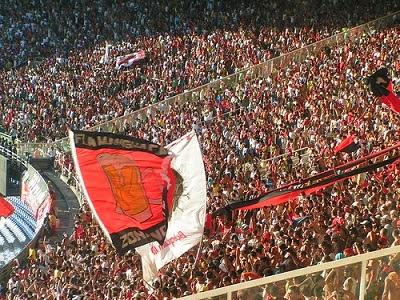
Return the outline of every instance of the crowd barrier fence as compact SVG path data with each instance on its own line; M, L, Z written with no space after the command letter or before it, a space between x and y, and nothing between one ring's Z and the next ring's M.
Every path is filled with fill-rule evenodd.
M287 272L237 284L199 293L194 295L186 296L181 299L192 300L200 300L204 299L221 300L226 300L237 299L239 295L241 299L249 299L246 295L252 294L250 299L256 299L255 295L263 292L263 288L267 288L273 284L280 286L286 287L288 282L293 282L297 278L296 282L302 282L313 275L324 275L328 274L332 271L342 273L346 267L352 267L354 272L352 277L356 280L357 284L356 295L356 299L362 300L366 299L367 266L374 260L379 264L383 262L387 263L389 257L400 253L400 246L396 246L385 249L366 253L346 258ZM380 290L380 295L368 295L368 299L380 299L382 295ZM339 296L331 299L341 299ZM337 286L337 293L339 293L339 289Z

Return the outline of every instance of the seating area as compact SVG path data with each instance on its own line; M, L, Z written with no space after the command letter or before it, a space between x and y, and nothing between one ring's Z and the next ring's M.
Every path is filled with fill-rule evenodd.
M28 226L35 231L36 227L36 221L34 216L29 206L21 201L20 197L8 197L9 202L15 207L15 211L13 215L9 217L11 218L15 218L19 219L15 222L18 224L21 223L25 223L23 224Z
M13 222L14 224L18 224L19 228L19 230L22 230L23 234L27 237L33 237L35 232L36 221L33 217L28 215L24 213L22 214L18 211L9 217L9 220Z
M66 155L61 157L56 151L69 152L70 146L66 135L69 129L113 132L144 139L165 146L195 127L202 152L207 180L206 224L202 242L160 269L156 280L149 286L139 254L133 250L123 255L116 252L85 200L78 214L71 215L75 231L61 243L44 242L32 245L38 254L27 263L12 269L13 257L22 243L3 219L6 237L0 232L6 251L2 249L0 260L7 261L7 298L12 299L86 299L167 300L189 297L185 299L382 299L383 291L371 287L385 284L384 270L394 270L389 257L372 263L363 255L400 252L391 245L400 244L400 166L398 159L389 170L372 170L356 180L344 180L313 194L287 195L290 201L269 207L217 215L220 208L231 202L255 200L276 188L310 187L302 180L326 171L341 175L343 171L336 167L390 146L400 139L399 116L372 96L363 79L382 66L390 67L396 92L400 76L400 63L395 50L400 48L400 10L399 0L379 3L371 0L357 1L223 1L56 1L52 0L30 1L6 0L2 10L4 46L0 56L0 99L0 124L17 144L17 154L39 160L47 153L54 161L54 166L64 168L62 174L72 180L76 174ZM114 62L126 54L134 54L138 49L146 51L146 58L129 68L117 68ZM354 153L335 153L336 146L350 134L360 146ZM300 291L300 281L286 279L313 274L307 292ZM352 275L330 270L350 264L358 263ZM308 161L297 164L296 156L302 148L309 149ZM259 285L256 278L270 280ZM215 291L222 296L203 295ZM26 223L28 219L15 212ZM15 243L9 244L10 235ZM26 66L16 67L26 61Z
M7 218L4 219L0 224L0 268L16 257L29 243L34 237L36 226L36 221L34 216L28 205L22 202L20 197L8 197L7 200L14 206L15 210L13 214Z
M13 233L12 232L8 227L6 224L8 222L4 222L6 223L0 228L0 234L2 234L8 244L14 244L17 240Z

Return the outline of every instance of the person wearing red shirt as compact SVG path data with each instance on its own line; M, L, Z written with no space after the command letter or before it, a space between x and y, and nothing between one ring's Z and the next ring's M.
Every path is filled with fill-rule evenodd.
M81 224L77 222L75 224L75 229L73 234L74 236L74 240L77 241L85 238L85 233L83 228Z

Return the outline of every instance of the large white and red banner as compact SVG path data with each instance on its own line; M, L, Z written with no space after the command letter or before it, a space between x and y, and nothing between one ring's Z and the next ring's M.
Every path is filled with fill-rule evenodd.
M197 137L194 131L180 138L166 147L172 153L174 157L171 163L171 168L179 175L177 181L177 193L175 193L173 209L170 219L168 221L168 228L165 240L161 245L153 242L137 248L136 251L142 256L143 274L144 280L148 282L158 277L157 273L159 269L169 262L179 257L194 246L201 242L204 230L206 201L206 181L204 167L201 153Z
M101 132L70 131L71 146L75 166L89 204L99 224L118 252L122 254L137 247L154 241L163 244L167 230L167 219L170 212L175 191L175 175L170 165L172 158L167 149L158 145L145 140L123 135Z
M143 50L139 50L139 51L129 54L122 56L118 56L116 60L116 68L119 69L122 67L129 67L133 65L135 63L139 61L144 59L146 56L144 51Z
M50 195L47 184L37 171L32 167L28 164L28 169L24 173L22 177L21 184L21 200L29 205L36 219L37 225L36 230L39 230L44 222L48 212L50 211L51 202Z

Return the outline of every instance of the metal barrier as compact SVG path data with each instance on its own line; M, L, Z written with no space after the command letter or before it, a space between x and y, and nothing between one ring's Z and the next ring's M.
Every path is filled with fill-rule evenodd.
M85 202L85 195L81 184L75 172L69 170L64 166L62 166L61 170L61 174L60 178L68 185L71 190L75 195L81 207Z
M49 158L49 155L50 149L55 146L51 143L44 144L42 143L16 143L17 152L22 156L38 158Z
M28 164L27 160L21 157L16 153L8 149L1 146L0 147L0 155L2 155L10 159L15 164L21 165L21 166L25 167L25 169L27 168Z
M5 133L1 132L0 133L0 139L2 139L6 140L6 141L11 143L13 142L11 136Z
M245 282L195 294L195 295L186 296L181 299L192 300L210 299L217 300L230 300L234 298L245 299L256 299L257 293L261 296L265 289L273 285L287 287L287 285L306 285L311 279L313 275L322 275L325 280L328 280L330 274L337 272L337 274L343 274L345 268L350 267L353 271L353 277L356 281L356 295L355 299L364 300L366 296L366 288L367 266L373 261L379 264L381 261L388 262L390 258L400 252L400 246L396 246L380 250L371 252L321 264L304 268L259 279ZM380 299L382 294L378 295L369 295L368 299ZM331 292L339 294L340 286ZM338 296L329 299L342 299ZM246 295L251 295L251 298L246 297Z
M309 157L311 149L308 147L304 147L293 151L294 152L289 152L266 159L262 159L258 160L258 169L259 169L261 173L265 172L269 162L290 156L292 160L293 167L298 167L300 163L305 164L309 163Z

